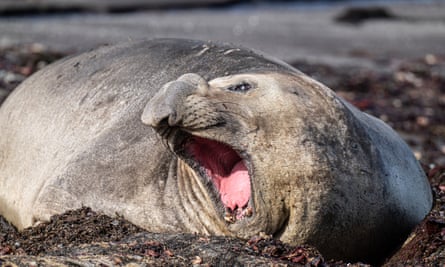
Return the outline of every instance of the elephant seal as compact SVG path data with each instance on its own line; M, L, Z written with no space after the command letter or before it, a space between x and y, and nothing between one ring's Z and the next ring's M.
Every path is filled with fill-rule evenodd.
M370 261L387 253L403 240L407 234L430 210L432 203L430 188L425 176L409 148L393 130L379 120L361 112L337 96L328 88L282 62L250 50L227 44L187 40L161 39L108 46L60 61L40 71L21 84L4 103L0 110L0 213L20 229L48 219L51 215L84 206L112 215L118 214L152 232L187 232L248 238L261 231L292 244L308 243L317 246L327 258Z

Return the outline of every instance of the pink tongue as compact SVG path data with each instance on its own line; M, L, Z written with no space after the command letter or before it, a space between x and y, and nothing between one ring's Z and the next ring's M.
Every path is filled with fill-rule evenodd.
M185 149L205 168L209 177L211 177L212 181L219 192L221 200L226 208L230 209L233 211L238 208L242 208L246 206L250 198L251 193L250 184L250 179L247 168L243 161L235 151L227 145L207 139L198 137L193 137L186 145Z
M233 168L231 172L228 177L221 177L219 188L221 199L225 206L233 210L246 206L250 198L250 180L249 176L248 171L243 161L239 161Z

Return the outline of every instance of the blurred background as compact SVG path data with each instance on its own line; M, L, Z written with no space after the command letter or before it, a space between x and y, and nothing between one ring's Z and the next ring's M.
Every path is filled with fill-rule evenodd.
M325 1L305 0L289 1L241 0L47 0L0 0L0 47L29 43L38 43L57 51L71 53L93 48L99 45L131 40L165 37L172 37L219 40L241 44L248 47L258 49L287 61L303 58L314 61L332 61L336 64L346 64L351 60L356 64L370 64L362 58L364 54L383 60L388 57L396 57L421 56L426 53L441 53L445 38L445 3L441 1L371 1Z
M419 228L419 232L426 236L420 242L414 241L411 252L399 258L395 257L394 264L406 263L406 259L431 266L442 266L445 261L445 53L445 1L434 0L340 1L303 0L289 1L239 0L0 0L0 105L15 88L29 75L62 57L114 43L166 37L187 38L228 42L259 50L283 60L325 84L358 108L383 120L395 129L411 147L431 181L436 198L436 205L426 222L434 224L435 230Z

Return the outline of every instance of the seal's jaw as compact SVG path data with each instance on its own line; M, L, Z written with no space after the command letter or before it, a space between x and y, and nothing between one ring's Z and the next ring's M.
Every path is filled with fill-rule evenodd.
M251 183L251 179L247 164L247 159L243 159L238 152L230 146L221 142L188 134L187 138L183 139L180 150L174 151L183 159L196 171L202 176L205 182L210 181L211 190L225 209L224 219L229 223L233 223L251 216L253 212L250 202L252 190Z

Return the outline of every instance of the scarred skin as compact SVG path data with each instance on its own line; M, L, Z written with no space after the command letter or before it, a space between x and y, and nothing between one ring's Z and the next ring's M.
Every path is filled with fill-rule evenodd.
M359 111L338 97L328 88L281 62L232 45L186 40L163 39L105 47L58 62L27 79L4 103L0 110L0 213L20 229L48 219L51 215L84 206L112 215L119 214L136 224L154 232L187 232L248 238L262 231L291 244L309 243L318 247L325 257L350 260L372 260L385 255L405 238L407 234L429 211L432 201L429 185L419 165L406 144L384 123ZM223 163L209 169L214 162L206 156L200 159L200 144L212 144L216 141L226 145L230 160L218 153L211 153ZM213 173L219 174L218 183L213 177ZM237 184L239 193L235 193L233 184Z

